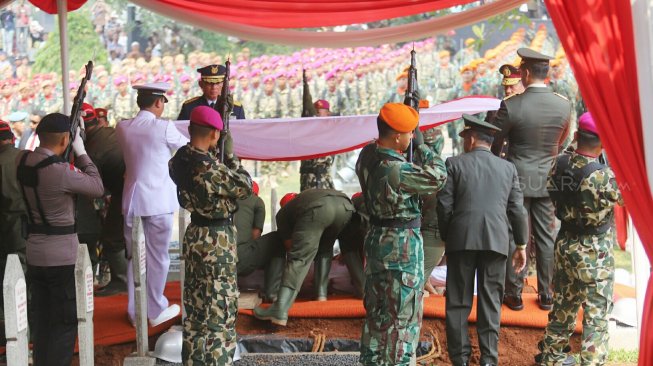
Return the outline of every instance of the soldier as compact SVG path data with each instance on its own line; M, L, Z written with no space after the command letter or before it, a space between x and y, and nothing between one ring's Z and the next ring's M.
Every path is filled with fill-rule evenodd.
M109 127L108 117L108 113L107 109L103 108L95 108L95 113L97 117L98 123L98 127Z
M113 126L117 125L120 121L128 119L132 117L135 111L133 93L128 89L127 78L121 75L114 79L114 84L117 90L113 97L112 107L113 113Z
M510 225L518 248L511 258L516 271L521 271L526 263L527 215L522 203L523 199L516 170L513 164L492 155L490 149L494 135L498 128L471 115L463 114L465 128L460 134L464 139L464 154L450 158L446 162L448 176L446 186L438 195L437 209L440 233L446 244L447 266L446 327L448 351L453 366L466 366L470 363L471 349L468 333L468 318L471 310L474 293L474 279L477 273L478 300L477 305L478 322L477 329L481 354L480 364L484 366L498 366L498 346L500 317L507 255L509 251L509 237Z
M297 105L299 101L292 98L293 96L287 82L288 80L287 75L282 72L277 75L276 95L278 94L280 103L281 117L299 117L301 114L295 114L298 109Z
M95 106L102 107L106 108L111 106L111 89L109 81L109 76L107 72L103 70L98 73L97 78L97 83L93 86L89 92L89 101Z
M499 68L499 72L502 76L501 84L503 88L503 95L507 98L515 94L519 94L523 93L525 89L522 82L520 69L508 64L504 64Z
M187 316L184 321L182 360L185 365L231 365L237 344L235 326L238 296L236 268L237 256L236 252L237 232L233 222L233 215L238 207L236 200L247 197L252 189L250 176L242 167L238 158L233 154L233 143L229 132L223 133L223 122L217 111L207 106L197 106L191 111L189 129L190 143L180 148L169 163L169 172L177 187L177 195L180 205L191 213L191 222L187 228L183 242L185 265L184 305ZM221 137L225 139L224 162L219 162L217 154L218 142Z
M447 101L451 99L451 94L456 83L458 73L455 67L450 62L450 52L446 50L439 51L439 67L435 73L434 85L431 88L435 100L435 104L439 104Z
M558 365L567 358L563 350L567 347L575 326L579 306L583 307L583 332L580 359L582 365L603 365L607 361L609 332L608 327L609 315L613 306L614 261L613 250L613 209L615 204L624 205L612 170L599 162L598 158L602 151L602 145L595 122L588 112L579 118L579 128L575 135L578 145L574 153L559 155L548 177L547 186L556 209L556 215L561 221L561 228L557 236L555 248L555 273L553 281L554 299L543 341L540 343L542 354L535 358L539 365Z
M122 150L118 143L115 129L107 125L106 120L100 122L100 116L104 110L100 109L95 109L90 105L84 102L83 109L85 113L86 139L85 143L88 153L100 172L105 190L104 203L105 207L101 210L100 221L99 240L103 248L102 255L107 260L111 273L110 283L96 291L96 296L108 296L127 291L127 264L125 252L124 227L124 219L121 212L122 196L124 183L125 165Z
M281 101L279 96L275 91L275 78L269 74L263 80L263 91L258 98L258 102L254 110L255 118L277 118L281 117Z
M47 114L57 112L61 105L57 100L54 93L54 82L51 80L44 80L42 83L42 90L39 94L36 101L35 105L35 109L47 113Z
M407 71L402 71L396 78L396 88L388 93L385 98L384 104L389 103L403 103L405 95L408 85L408 75Z
M333 71L326 74L325 78L326 85L326 89L322 89L322 90L319 94L319 99L328 101L331 107L330 112L331 110L332 115L343 115L347 109L347 99L345 94L338 88L337 84L337 80L336 73Z
M26 248L21 229L22 218L27 212L25 208L23 199L16 176L16 160L19 150L15 148L14 143L15 137L8 123L0 120L0 239L0 280L4 279L7 257L10 254L16 254L20 257L21 264L25 265ZM4 301L0 307L4 308Z
M451 93L451 98L454 99L462 98L467 96L478 95L481 93L474 81L474 74L475 70L473 65L465 65L460 69L461 83L454 87ZM463 119L459 119L447 124L447 131L452 142L453 156L462 153L461 138L460 140L459 133L463 130Z
M202 96L189 99L184 102L179 114L176 120L189 120L191 111L196 107L202 105L217 108L221 102L221 95L226 72L225 66L221 65L210 65L196 70L201 76L198 84L202 91ZM245 119L245 114L241 103L233 100L233 97L230 93L226 100L229 105L230 115L236 119Z
M455 61L458 66L467 65L474 60L480 57L479 53L475 50L475 40L472 38L467 38L464 43L465 48L459 51L455 56Z
M165 167L171 152L185 145L188 141L176 128L172 122L159 119L164 111L167 100L165 94L170 88L170 84L160 83L133 86L138 92L137 103L141 111L132 119L120 122L116 128L117 140L122 150L125 164L125 181L123 190L122 209L124 220L124 232L127 254L131 258L133 220L136 215L141 217L145 237L147 276L148 317L151 326L156 326L179 315L180 308L177 304L170 305L163 293L168 273L169 259L168 247L173 225L173 214L179 206L175 197L175 189L174 184L166 173ZM128 298L128 319L134 325L135 313L133 270L130 259L127 270Z
M507 159L515 164L524 196L524 205L528 213L536 250L539 303L541 309L550 310L553 302L550 288L553 272L553 258L555 229L554 208L546 188L546 177L551 168L555 156L562 150L561 146L568 133L571 105L565 98L552 92L543 82L548 73L550 57L526 48L520 48L517 52L522 59L520 67L522 81L526 89L523 94L515 94L503 100L494 123L498 127L502 129L496 136L497 142L493 146L493 152L499 155L504 137L509 141ZM515 279L510 276L506 288L504 303L512 310L523 310L521 294L525 272L521 272ZM510 267L508 273L515 272ZM514 249L511 244L511 256Z
M30 284L33 352L34 365L71 365L77 332L74 270L79 242L76 235L74 197L78 194L95 198L102 196L104 190L99 172L86 153L79 129L72 143L76 168L72 170L69 163L60 157L69 145L71 122L68 116L54 112L44 117L36 130L42 143L34 152L22 151L16 156L18 178L26 205L28 214L27 261L27 279Z
M376 142L368 145L362 150L356 165L356 170L365 200L365 205L370 216L370 228L365 239L366 269L364 305L367 313L361 336L361 353L359 361L364 365L407 365L415 362L417 345L422 315L422 291L424 284L422 239L420 229L420 218L419 195L435 193L441 189L447 179L443 161L425 146L417 129L413 143L416 159L422 166L407 162L402 152L408 148L418 123L418 113L413 109L400 103L391 103L383 106L377 119L379 137Z
M238 234L237 249L238 259L237 270L238 276L247 276L257 269L265 268L265 279L263 293L263 299L267 302L275 302L285 262L285 253L279 237L276 231L271 232L261 236L265 219L265 206L263 200L258 196L259 188L257 183L253 181L252 186L253 194L246 198L238 200L238 211L234 216L234 220Z
M288 318L288 310L293 304L310 266L311 261L315 261L315 276L314 280L317 301L327 301L328 279L333 253L334 242L351 218L354 208L348 197L341 192L328 189L311 189L298 194L290 193L284 196L281 201L281 208L276 216L279 237L287 251L287 260L276 301L267 310L260 307L254 308L254 317L263 320L269 320L274 324L285 326Z
M334 189L334 184L331 175L331 168L333 164L334 158L333 156L325 156L307 160L302 160L300 166L300 191L304 191L313 188ZM326 116L330 115L329 109L330 105L326 100L319 100L314 103L318 116Z

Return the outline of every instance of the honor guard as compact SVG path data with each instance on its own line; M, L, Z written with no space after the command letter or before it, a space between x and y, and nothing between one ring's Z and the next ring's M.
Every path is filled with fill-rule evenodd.
M197 97L186 100L183 104L177 120L189 120L191 111L198 106L208 106L217 110L219 104L218 102L222 92L223 84L226 72L226 68L222 65L211 65L197 69L201 76L198 84L202 91L202 96ZM245 115L243 107L241 103L232 99L231 94L226 101L230 104L231 117L237 119L245 119Z
M503 100L493 123L502 130L496 134L492 152L498 155L503 145L502 140L507 139L508 143L506 158L515 164L523 189L524 205L528 213L536 252L537 275L540 309L551 310L553 302L551 288L551 282L553 277L555 225L554 207L546 187L547 176L553 164L554 159L562 150L562 146L567 136L570 122L571 104L566 98L551 91L544 82L548 74L550 57L527 48L521 48L516 52L522 59L519 69L526 90L521 94L516 94ZM511 310L520 310L524 307L521 296L525 275L525 270L515 277L509 260L504 302ZM511 245L511 252L516 248Z

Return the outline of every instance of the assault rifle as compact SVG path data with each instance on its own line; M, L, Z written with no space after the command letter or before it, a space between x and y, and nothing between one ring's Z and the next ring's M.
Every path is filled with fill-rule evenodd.
M306 76L305 68L302 70L303 90L303 106L302 113L301 117L313 117L317 115L315 107L313 103L311 93L310 95L310 90Z
M218 111L222 118L224 127L223 132L228 134L229 130L229 118L231 113L229 104L228 100L230 89L229 90L230 70L230 61L228 58L225 64L225 74L222 88L220 101L215 105ZM220 144L220 162L224 163L224 158L225 138L221 135Z
M82 111L82 105L86 96L86 90L85 90L87 81L91 78L93 67L93 61L89 61L85 66L86 70L84 78L82 79L73 103L70 116L71 125L70 130L70 139L63 156L66 161L72 161L71 153L72 151L72 143L77 134L77 131L80 127L80 123L79 119ZM80 137L85 141L85 134L83 129L80 133Z
M406 93L405 92L404 104L409 106L413 108L419 112L419 98L416 63L416 53L414 49L410 51L411 55L411 63L408 69L408 83ZM412 163L413 157L413 144L412 139L408 149L408 161Z

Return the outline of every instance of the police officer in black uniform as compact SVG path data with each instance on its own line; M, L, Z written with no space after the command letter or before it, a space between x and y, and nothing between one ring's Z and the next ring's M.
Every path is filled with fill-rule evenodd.
M215 108L219 105L219 99L221 96L226 69L223 65L210 65L196 70L201 74L201 78L198 83L203 92L202 96L196 97L186 100L183 104L177 120L189 120L191 111L198 106L209 106ZM226 99L230 105L231 114L231 118L240 119L245 119L245 115L243 107L241 103L232 99L231 95Z

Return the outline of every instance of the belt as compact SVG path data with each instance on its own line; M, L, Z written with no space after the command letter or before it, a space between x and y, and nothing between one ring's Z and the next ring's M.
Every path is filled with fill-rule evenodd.
M301 169L300 167L300 174L327 174L328 172L329 171L325 168L306 167L302 167Z
M410 229L421 228L421 218L416 218L408 221L400 219L382 219L374 217L370 217L370 222L373 226L382 227L395 228Z
M192 213L191 216L191 223L197 226L209 227L222 226L227 226L233 224L233 218L234 217L230 216L226 218L214 219L207 218L198 214Z
M49 226L38 224L28 224L27 229L28 234L56 235L67 235L76 233L76 225L62 226Z
M574 234L579 235L595 235L602 234L608 231L612 225L612 223L610 220L605 223L601 225L597 226L580 226L574 223L563 221L561 223L561 230Z

